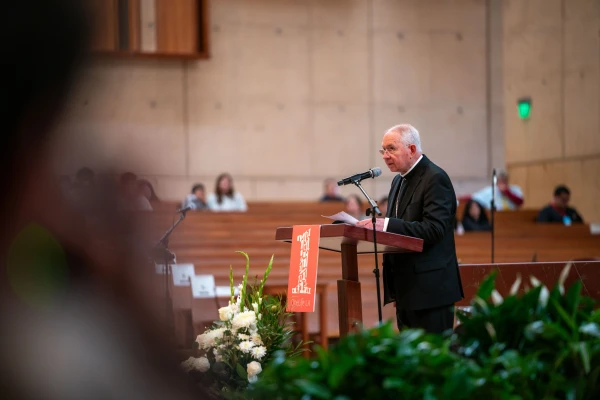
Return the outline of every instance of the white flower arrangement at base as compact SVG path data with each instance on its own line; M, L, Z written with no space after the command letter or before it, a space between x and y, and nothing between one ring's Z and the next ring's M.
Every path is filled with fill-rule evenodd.
M197 358L191 357L180 365L188 373L199 372L204 385L210 385L215 393L245 390L249 384L255 383L263 370L263 366L267 366L276 350L285 350L288 356L297 356L301 354L302 341L295 346L291 345L291 338L294 333L288 318L291 314L287 313L280 297L263 296L263 290L274 261L272 257L262 279L254 285L248 286L249 258L246 253L238 252L246 256L246 268L242 283L239 286L239 295L235 298L234 291L233 269L230 268L230 282L231 296L228 306L219 309L219 321L215 321L213 326L197 337L195 343L204 356Z

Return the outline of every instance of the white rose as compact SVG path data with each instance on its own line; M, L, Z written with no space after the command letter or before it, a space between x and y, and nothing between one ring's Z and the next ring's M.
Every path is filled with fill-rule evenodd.
M196 341L198 344L200 349L203 349L207 347L207 342L208 338L207 337L207 333L203 333L203 334L197 336Z
M262 368L260 363L256 361L253 361L247 364L247 373L249 377L252 376L258 375L262 372Z
M253 357L259 360L266 355L266 348L263 346L259 346L251 349L251 353Z
M193 357L189 357L188 359L180 364L182 369L186 372L188 372L194 369L194 364L196 359Z
M233 317L232 321L231 321L233 329L248 328L256 322L256 314L252 311L245 311L240 313Z
M244 341L239 344L239 349L244 353L249 353L254 345L254 343L250 341Z
M209 370L210 368L210 364L207 358L205 357L201 357L195 360L194 368L197 370L201 372L205 372Z
M232 318L233 314L233 313L230 307L228 305L227 307L223 307L219 309L219 317L221 321L227 321Z
M227 329L223 328L218 328L211 331L208 331L203 334L198 336L196 340L199 344L201 349L205 349L216 346L216 339L222 339L224 331Z
M241 340L249 340L250 338L251 337L245 334L240 333L239 335L238 333L238 338Z

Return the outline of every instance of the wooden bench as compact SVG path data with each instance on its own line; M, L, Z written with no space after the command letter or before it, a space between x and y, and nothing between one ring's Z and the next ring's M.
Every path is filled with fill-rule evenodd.
M331 222L320 215L331 215L343 209L343 203L264 202L260 203L249 203L249 210L245 213L190 212L171 237L170 248L176 255L179 263L193 263L197 274L213 274L218 285L228 285L229 265L233 266L235 275L240 277L245 267L245 259L234 251L239 250L247 252L251 260L251 276L262 276L271 256L275 256L270 282L284 285L287 280L289 264L289 245L274 241L275 227L302 224L322 224ZM587 225L566 227L561 225L536 224L533 220L534 210L516 212L506 211L497 213L497 223L495 255L496 262L517 263L529 262L534 258L539 262L564 261L600 257L600 236L591 235ZM489 232L468 232L463 235L456 235L457 254L462 264L488 264L491 259L491 236ZM376 294L373 273L373 256L359 256L359 273L363 291L363 313L365 326L373 326L377 320ZM328 306L326 318L312 314L305 315L308 332L334 337L338 335L337 298L335 290L328 290L324 295ZM318 282L328 287L334 287L340 275L340 262L338 254L324 251L320 253ZM148 218L146 230L157 238L173 223L173 209L151 213ZM384 308L384 319L394 318L395 310L389 306ZM320 327L324 325L328 326L325 333Z

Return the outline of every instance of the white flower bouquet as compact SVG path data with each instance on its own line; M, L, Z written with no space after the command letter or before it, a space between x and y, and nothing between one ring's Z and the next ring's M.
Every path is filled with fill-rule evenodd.
M197 376L200 384L209 386L218 396L224 392L236 392L245 390L249 385L257 381L263 369L267 366L275 351L284 350L291 357L301 354L301 342L294 346L290 340L295 333L289 318L292 314L286 312L281 297L263 295L263 290L274 261L272 257L262 279L248 286L249 258L245 252L238 252L246 256L246 269L242 282L239 286L239 294L236 298L232 267L230 270L230 280L231 296L228 306L219 309L219 321L215 321L205 332L197 337L195 344L200 350L202 356L198 358L191 357L182 363L182 369Z

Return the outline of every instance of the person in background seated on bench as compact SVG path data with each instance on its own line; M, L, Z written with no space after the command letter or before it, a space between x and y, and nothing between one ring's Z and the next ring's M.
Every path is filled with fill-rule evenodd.
M121 188L121 196L119 208L124 211L152 211L153 209L148 199L143 194L138 183L138 178L133 172L127 172L122 174L120 178Z
M233 186L233 179L227 172L219 176L216 182L215 193L209 194L207 201L208 206L211 211L239 211L243 212L247 211L247 205L242 195L238 192L236 192Z
M193 210L204 210L208 208L205 197L205 189L203 184L195 184L192 188L191 192L182 203L181 208L183 209L189 207Z
M352 194L346 198L345 203L345 212L360 221L366 219L367 217L364 212L363 205L361 200L358 195Z
M471 199L466 203L462 220L462 224L464 231L491 231L491 226L488 220L486 212L484 208L476 201Z
M138 186L141 193L151 204L160 202L160 201L156 194L152 184L151 182L145 179L141 179L139 180L138 181Z
M328 178L323 181L323 185L325 192L318 201L344 201L344 197L340 196L338 185L334 178Z
M496 211L509 210L516 210L523 204L524 198L522 190L518 185L509 185L509 175L505 172L501 171L498 175L497 180L497 185L495 197ZM473 194L471 198L487 209L491 209L492 193L492 186L488 186Z
M570 225L573 223L583 223L583 219L574 208L568 207L570 199L570 191L565 185L560 185L555 188L552 202L541 210L540 211L537 218L537 222L548 223L563 223L566 225Z

